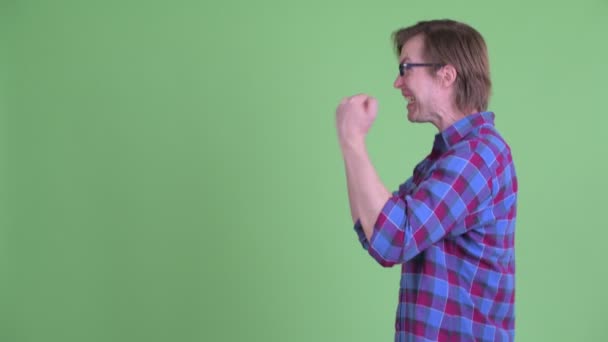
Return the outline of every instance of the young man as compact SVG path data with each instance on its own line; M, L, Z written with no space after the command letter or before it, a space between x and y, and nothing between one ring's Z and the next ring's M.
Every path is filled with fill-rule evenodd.
M468 25L450 20L423 21L395 32L393 37L399 60L399 73L393 85L408 102L407 113L409 122L431 122L438 130L430 154L415 167L413 175L391 194L381 182L367 154L364 138L376 118L377 104L375 98L362 94L345 98L336 109L336 121L339 140L345 163L349 202L355 229L363 246L376 261L386 268L401 263L402 272L395 328L395 341L512 341L514 337L514 302L515 268L514 237L517 195L517 180L509 146L494 127L494 114L487 109L491 85L486 45L481 35Z

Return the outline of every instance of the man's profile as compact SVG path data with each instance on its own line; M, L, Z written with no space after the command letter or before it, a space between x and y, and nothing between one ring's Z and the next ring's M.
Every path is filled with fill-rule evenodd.
M377 262L386 268L400 263L402 269L395 325L395 341L510 341L514 340L515 266L514 240L517 199L517 180L510 148L494 125L495 114L487 109L491 88L488 55L484 38L469 25L451 20L422 21L393 33L393 41L399 60L394 86L407 102L407 117L410 122L433 124L438 130L429 153L392 193L382 184L366 150L365 138L377 115L377 101L369 95L361 94L343 99L336 111L337 133L344 160L350 208L355 230L362 245Z

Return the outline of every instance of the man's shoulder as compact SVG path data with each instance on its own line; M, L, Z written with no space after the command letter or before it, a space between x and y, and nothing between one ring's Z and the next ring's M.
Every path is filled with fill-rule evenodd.
M509 145L503 137L493 125L482 125L472 130L461 140L452 147L454 153L458 155L468 155L472 156L477 155L484 159L487 165L491 165L507 156L511 159L511 150Z

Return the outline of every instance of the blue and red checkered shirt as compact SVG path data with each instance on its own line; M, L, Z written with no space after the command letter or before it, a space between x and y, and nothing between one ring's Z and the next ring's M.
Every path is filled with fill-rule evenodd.
M395 328L395 341L512 341L514 337L515 256L514 241L517 195L517 180L510 149L494 126L494 113L484 112L467 116L436 135L431 153L415 167L413 175L395 191L385 204L375 223L370 241L366 239L359 220L354 227L363 246L377 262L386 267L402 264L399 298Z

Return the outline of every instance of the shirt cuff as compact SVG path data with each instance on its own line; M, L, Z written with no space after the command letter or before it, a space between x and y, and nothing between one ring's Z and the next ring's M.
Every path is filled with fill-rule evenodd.
M358 220L355 225L355 230L364 249L380 264L385 267L389 267L402 262L405 236L402 227L405 223L406 218L405 209L405 201L395 195L387 200L374 224L372 235L368 241L365 235L361 224Z
M369 242L366 237L363 231L363 228L359 219L357 221L354 226L354 229L358 236L358 238L362 246L365 250L368 250L369 246Z

